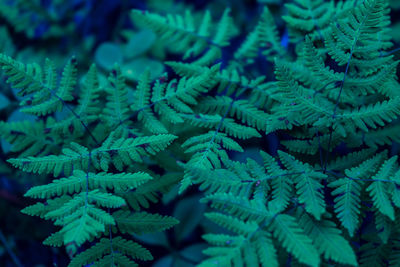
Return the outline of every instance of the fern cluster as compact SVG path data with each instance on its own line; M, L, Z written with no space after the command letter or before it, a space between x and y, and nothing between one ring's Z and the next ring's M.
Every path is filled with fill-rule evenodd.
M204 217L220 227L217 233L205 228L203 238L209 245L203 252L207 257L198 266L255 266L306 265L397 266L400 260L397 217L400 206L400 171L398 158L392 147L399 141L400 87L397 76L398 61L389 49L393 49L389 0L316 1L296 0L284 6L288 13L282 17L288 30L290 43L289 48L281 42L279 28L268 6L264 6L253 29L243 37L227 7L216 20L208 10L199 15L187 10L184 14L164 14L134 9L129 14L134 25L151 30L157 37L157 53L171 53L176 60L163 62L168 71L153 81L152 69L144 67L136 82L127 82L120 65L113 65L106 81L101 79L96 66L92 64L82 80L78 79L77 60L72 56L59 75L53 62L47 59L43 66L23 63L4 54L0 54L0 66L11 87L19 92L21 112L35 116L35 121L0 122L0 136L12 144L10 164L19 170L52 178L49 183L32 187L24 196L39 200L21 211L26 214L50 220L61 229L44 240L45 245L66 247L71 257L70 266L132 266L154 258L132 235L167 230L179 222L173 217L145 211L161 195L176 189L180 195L190 194L188 188L200 189L203 195L201 202L210 205ZM271 136L279 138L279 148L267 151L261 144ZM256 68L266 62L274 67L272 73L264 73ZM259 150L251 155L252 148Z

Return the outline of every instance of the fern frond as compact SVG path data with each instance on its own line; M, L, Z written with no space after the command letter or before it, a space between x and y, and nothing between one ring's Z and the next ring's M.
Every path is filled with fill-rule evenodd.
M313 91L302 86L293 78L293 74L286 65L282 62L277 61L275 73L278 81L277 85L280 90L276 92L276 100L284 104L276 108L277 112L274 114L273 123L277 125L275 129L291 129L295 125L305 125L310 124L316 126L316 122L319 120L320 122L325 120L329 117L331 117L330 110L333 110L334 104L323 98L319 97L313 98ZM267 130L267 132L274 130L271 126L272 130ZM326 123L322 124L325 128Z
M292 189L292 181L286 178L287 172L281 169L276 160L268 154L262 151L260 152L264 162L264 166L267 171L268 175L275 177L271 180L272 188L272 200L269 202L273 204L279 212L283 210L289 205Z
M101 200L104 196L98 195L101 192L95 191L90 191L86 199L86 193L82 193L76 196L70 201L66 203L60 208L46 214L46 218L56 219L55 224L64 226L59 233L62 234L64 243L65 244L72 242L76 243L79 247L81 245L91 238L105 231L105 225L114 225L115 222L112 216L106 212L92 204L85 202L91 199ZM120 206L124 203L123 199L117 200L108 197L106 206L111 207ZM115 202L119 200L119 204Z
M57 198L53 199L49 199L44 203L38 202L32 205L28 206L21 210L22 213L32 216L38 216L43 219L45 219L48 212L55 210L61 207L72 198L70 196L64 196Z
M341 232L332 221L325 219L319 220L321 221L316 221L304 212L300 215L299 223L304 229L306 234L313 240L313 244L321 255L323 255L326 260L332 260L340 264L345 264L354 266L358 266L356 256L352 248L349 243L345 238L341 236Z
M224 114L229 111L229 115L239 120L243 123L245 123L249 126L256 128L261 131L265 131L268 117L268 114L258 109L246 100L238 100L233 102L232 98L225 96L218 97L210 97L204 98L204 101L199 104L198 107L202 113L213 113Z
M233 26L232 20L229 14L230 10L226 8L221 18L213 33L210 33L211 23L210 15L207 11L198 26L190 11L187 11L184 16L178 14L174 15L163 16L146 11L132 10L131 19L139 24L149 28L161 36L161 38L175 44L175 51L186 51L184 58L193 56L197 56L203 53L202 57L197 60L196 64L206 65L213 61L220 56L220 48L229 45L229 40L235 33L235 29Z
M268 229L272 232L274 237L278 239L278 240L282 245L288 252L293 254L301 263L307 264L311 266L318 266L320 262L319 254L314 246L313 247L312 241L304 232L294 217L284 214L280 214L273 219Z
M93 157L93 163L96 169L101 169L107 171L110 163L112 163L117 169L121 171L124 165L128 165L134 162L141 162L143 161L142 157L153 155L163 150L175 140L177 136L166 134L161 134L159 135L147 136L132 138L122 138L116 139L112 134L104 141L102 145L91 152Z
M149 251L137 243L131 240L127 240L120 237L116 237L111 239L103 238L93 246L87 249L76 256L72 259L68 267L78 267L90 264L96 262L101 259L106 255L110 255L113 257L127 255L131 258L145 261L154 259L153 258ZM117 259L113 264L118 263Z
M360 129L368 133L368 127L375 128L378 126L384 126L386 122L390 122L397 118L400 113L400 97L396 97L396 98L381 102L378 102L374 104L362 106L361 108L348 112L343 112L337 115L339 120L344 122L349 129L349 124L353 124Z
M62 120L58 121L53 121L49 120L48 124L46 126L46 130L51 131L57 133L62 133L65 135L76 135L80 136L84 134L86 130L84 126L98 119L100 113L99 100L99 96L100 88L98 75L96 66L93 63L85 76L83 83L80 87L80 91L78 101L78 106L74 109L74 113Z
M34 187L27 191L26 195L24 196L36 198L48 198L69 194L79 193L86 189L92 190L97 188L112 189L116 192L124 191L135 188L152 179L150 175L141 172L135 173L123 173L114 174L102 172L98 173L87 173L80 170L74 170L73 175L67 178L62 178L57 180L53 180L53 182L48 184Z
M261 230L258 224L252 221L245 222L234 217L218 213L206 213L206 217L225 228L239 235L215 234L206 234L202 236L212 246L203 251L203 253L212 257L202 262L199 266L217 266L220 264L228 265L251 266L277 266L277 257L275 248L272 242L271 236L268 232ZM270 258L268 262L265 259L269 256Z
M388 34L388 26L390 23L388 3L384 0L366 0L355 7L346 18L341 19L338 23L331 25L331 33L326 35L325 43L331 56L337 61L339 65L346 65L350 57L352 65L356 65L362 70L368 72L372 72L390 60L391 56L381 57L379 55L380 51L392 47L390 34Z
M107 102L106 106L103 111L102 117L108 126L112 129L117 125L120 125L129 118L128 93L128 89L125 83L125 79L122 74L119 66L115 65L110 74L108 79L110 86L107 86L104 88L107 94Z
M369 193L373 200L374 205L378 210L378 211L387 216L393 221L395 219L394 214L394 209L390 201L389 193L387 187L387 185L378 180L386 180L394 174L394 170L399 168L396 163L398 157L394 156L384 162L381 166L379 170L371 179L377 181L373 181L365 190Z
M173 185L177 184L182 178L182 174L178 172L176 173L169 173L162 176L156 177L149 181L143 184L134 191L131 191L123 194L124 199L126 199L127 203L135 210L137 211L141 209L141 207L145 208L149 208L150 203L156 203L160 197L160 193L166 193L170 190Z
M39 65L35 64L31 64L25 65L22 63L13 59L10 57L0 53L0 65L6 76L8 76L7 82L11 84L15 89L19 90L18 94L22 96L24 95L41 90L43 86L42 79L42 70Z
M392 235L395 230L394 231L394 226L393 221L387 216L380 212L376 210L374 211L375 215L375 226L378 234L377 234L380 239L382 243L387 244L391 235Z
M216 65L210 68L205 67L204 71L198 75L188 78L182 78L177 81L175 79L167 83L157 80L153 87L150 87L149 72L144 72L139 80L139 83L137 87L135 100L133 105L131 106L132 110L138 113L138 119L144 122L145 127L154 133L166 133L168 129L158 119L158 117L165 117L166 120L174 124L183 122L182 114L194 113L191 106L197 104L197 99L201 93L205 93L212 89L214 82L214 77L220 65ZM155 112L152 110L153 105Z
M73 168L76 169L82 169L82 166L87 166L89 158L89 152L87 148L80 145L76 143L71 143L70 146L72 148L64 148L62 151L63 155L57 156L53 155L41 157L33 157L10 159L7 161L15 167L27 172L31 172L40 174L45 173L53 173L56 177L62 172L67 176L71 174Z
M382 160L383 154L381 153L371 158L364 161L356 167L350 169L346 169L345 172L346 176L353 178L351 179L347 178L347 177L339 179L330 183L329 186L335 188L332 193L332 195L336 196L334 200L335 204L335 211L343 227L347 229L350 235L353 236L358 225L361 203L360 199L362 186L364 183L362 179L373 173L379 163Z
M162 231L166 230L179 223L178 219L168 216L164 216L157 214L152 214L145 212L138 212L132 213L129 211L120 210L113 213L113 217L114 217L117 224L118 228L122 233L139 234Z
M292 42L296 42L304 36L308 34L312 34L313 38L319 39L323 38L322 35L325 36L324 31L328 26L332 18L335 14L334 1L325 2L322 0L313 1L307 0L295 0L294 3L285 4L285 6L288 10L288 15L287 15L281 17L285 20L289 27L289 31L291 38Z
M12 144L11 152L20 152L19 157L38 156L47 154L50 152L58 149L58 145L61 140L58 140L57 136L48 134L45 134L45 124L42 122L37 122L33 123L29 121L7 122L0 121L0 135L3 139Z
M367 133L363 133L365 134L364 141L367 146L372 147L376 147L379 145L383 145L387 144L390 145L393 141L398 142L400 141L400 132L399 125L393 124L387 124L384 128L370 129Z
M219 115L197 114L195 115L184 115L184 117L191 125L198 126L208 128L216 128L227 133L227 134L236 138L243 139L247 139L255 137L260 137L261 135L253 128L242 125L235 122L234 119L222 117Z
M272 60L276 57L282 57L284 52L283 48L280 43L279 33L276 26L272 15L267 6L264 7L263 11L254 30L247 35L246 39L237 50L234 55L235 59L246 59L251 62L254 58L258 56L259 49L261 49L263 54L267 57L268 60Z
M29 107L27 106L21 109L21 111L37 115L46 115L61 109L64 103L73 99L72 95L72 91L76 81L76 59L72 58L65 67L63 72L61 81L59 87L56 86L57 76L56 72L52 63L47 59L43 73L39 66L35 65L26 65L7 56L0 53L0 66L8 77L7 82L11 84L12 87L18 90L20 95L33 94L32 98L21 103L24 105L32 105Z
M211 207L220 209L228 213L237 217L242 220L252 220L258 222L260 222L267 218L271 216L270 212L266 208L260 201L256 200L249 200L242 197L237 197L232 194L220 193L216 193L205 197L200 201L204 203L211 201Z
M369 149L364 149L356 152L350 153L344 156L336 158L336 159L328 163L327 168L327 169L334 170L342 170L351 168L353 166L357 166L370 157L376 152L376 150L372 148L367 148Z
M279 156L282 162L289 171L299 173L303 172L303 174L294 175L294 181L296 185L296 191L299 196L299 202L303 204L304 202L306 211L312 214L315 218L319 220L321 216L325 211L326 203L325 204L322 188L323 188L322 184L319 180L326 179L327 175L314 171L311 166L306 163L303 163L297 160L292 156L282 151L278 151Z
M243 152L243 148L234 140L231 138L227 137L227 135L223 133L218 133L215 137L214 136L215 132L213 131L208 131L210 132L200 135L194 136L186 140L182 145L182 147L187 148L184 153L192 153L198 151L203 146L201 145L205 143L213 138L215 139L214 142L221 145L221 147L225 148L225 149L234 151Z

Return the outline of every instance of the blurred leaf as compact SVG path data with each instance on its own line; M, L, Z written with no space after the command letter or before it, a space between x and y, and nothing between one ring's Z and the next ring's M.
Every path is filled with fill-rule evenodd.
M202 261L205 257L205 255L201 252L209 246L205 243L198 243L187 247L182 250L181 250L180 254L186 258L190 259L193 261L198 262Z
M35 121L36 117L36 116L28 114L23 113L18 110L15 110L15 111L11 113L7 120L7 122L11 122L27 120L30 121ZM11 147L12 145L4 139L2 137L1 142L1 146L4 153L8 153L11 149Z
M5 54L12 56L15 52L15 48L11 38L8 31L6 27L2 26L0 29L0 51Z
M179 189L179 185L174 185L174 186L170 191L163 195L162 201L164 205L166 205L175 199L178 195Z
M258 3L265 4L280 4L281 2L281 0L257 0Z
M206 208L205 204L199 203L200 196L193 196L193 197L182 199L176 206L173 216L181 222L175 227L175 236L177 241L181 241L188 237L198 225L203 218L203 214Z
M154 43L156 40L156 36L153 31L147 29L139 32L133 35L128 42L124 49L124 54L127 59L131 59L147 52Z
M3 109L9 105L10 103L9 99L7 97L0 93L0 110Z
M135 238L149 245L157 245L167 247L169 246L169 243L166 235L165 232L159 232L155 233L151 233L139 235L134 235Z
M390 5L392 9L400 9L400 1L396 0L390 0Z
M400 22L397 22L392 25L391 33L392 37L395 40L393 41L399 42L400 40Z
M139 78L143 71L144 71L148 68L151 72L151 79L153 80L158 77L162 74L164 70L164 66L161 62L154 60L142 57L143 58L138 58L131 61L127 63L122 66L122 70L123 74L128 80L135 81Z
M155 262L152 266L153 267L167 267L172 266L173 259L172 256L168 255L168 256L163 257Z
M115 63L121 64L123 60L123 55L121 50L119 46L113 43L107 42L106 43L102 43L97 49L95 53L95 60L96 64L103 68L103 69L108 71L112 69Z

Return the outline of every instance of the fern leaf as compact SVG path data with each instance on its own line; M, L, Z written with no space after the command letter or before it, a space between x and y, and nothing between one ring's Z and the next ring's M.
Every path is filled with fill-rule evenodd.
M133 209L137 211L142 208L140 207L149 208L150 203L156 203L160 196L159 192L163 193L167 193L171 188L181 180L181 173L169 173L162 176L156 177L149 181L143 184L134 191L131 191L124 194L123 195L127 202Z
M307 264L311 266L318 266L320 262L319 254L309 238L298 224L295 218L291 216L284 214L280 214L273 219L269 227L269 229L282 245L288 252L293 254L301 263Z
M350 124L350 123L355 125L363 131L368 132L367 126L374 128L377 128L377 125L384 126L386 122L390 122L398 117L400 113L400 97L396 97L396 98L374 104L363 106L360 109L348 112L343 112L342 114L338 115L338 119Z
M391 235L393 234L393 221L387 216L376 210L375 213L375 226L378 234L377 234L381 240L382 244L387 244Z
M205 98L203 102L198 106L202 113L207 113L211 112L221 114L225 114L229 109L229 115L235 117L245 123L249 126L256 128L261 131L265 131L266 127L266 121L269 115L253 106L247 100L243 100L233 101L230 97L224 96L212 98L212 97ZM230 103L233 102L233 104Z
M42 76L42 72L41 68L37 65L25 65L22 63L13 59L10 57L0 53L0 65L4 73L4 74L8 76L7 82L11 84L13 88L19 90L19 95L24 95L41 90L43 89Z
M206 65L213 61L220 56L220 48L229 45L229 40L235 33L235 29L233 26L232 20L229 14L230 10L226 8L217 26L215 32L211 34L209 31L210 27L210 15L207 11L199 25L195 25L193 15L188 11L183 15L170 15L165 17L157 14L147 12L147 11L132 10L131 16L132 20L142 25L151 29L161 36L162 39L167 40L174 43L174 51L187 51L183 57L186 58L204 53L204 55L196 61L196 64Z
M374 206L383 214L389 217L392 221L395 219L394 214L394 209L390 201L389 194L387 187L387 185L380 181L373 181L367 188L366 190L372 198L374 202ZM371 178L374 180L388 180L387 176L388 177L392 176L395 167L395 163L397 160L397 156L394 156L383 163L376 175Z
M368 160L364 161L356 167L346 170L344 174L354 179L342 178L330 183L329 186L335 188L331 195L336 196L334 200L335 204L335 212L337 213L343 227L347 229L350 235L353 236L358 224L361 204L360 198L361 194L361 188L364 183L361 179L373 171L382 159L383 154L381 153ZM354 180L358 178L361 180Z
M158 135L132 138L123 138L115 139L113 135L110 135L108 139L103 142L102 146L93 150L92 153L95 157L93 163L97 169L102 169L107 172L108 168L108 165L112 162L117 169L121 171L124 165L128 165L134 162L143 162L142 157L152 155L163 150L175 140L177 136L166 134L162 134Z
M65 220L66 226L60 231L64 236L64 244L69 244L67 243L73 242L80 246L92 237L96 235L105 231L104 224L96 220L89 212L90 211L98 213L100 211L89 207L88 208L80 207L75 213L71 214L67 220ZM108 222L112 222L111 217L106 219ZM103 215L101 219L104 219Z
M331 193L336 196L335 200L335 210L342 224L349 232L350 236L353 236L356 229L359 221L358 216L360 212L360 204L361 186L359 182L345 178L342 178L331 183L330 186L337 188Z
M291 39L294 43L307 34L312 34L313 38L322 38L322 32L324 32L324 29L328 27L331 20L334 15L335 10L333 1L325 2L321 0L314 1L304 0L296 0L292 3L285 4L285 6L288 10L288 15L283 16L281 17L285 20L289 27L289 31Z
M86 189L86 187L91 190L101 187L105 189L112 189L117 192L124 191L135 188L153 178L145 173L123 173L113 174L101 172L96 174L92 173L86 173L80 170L75 170L72 176L55 180L50 184L34 187L27 191L26 195L24 196L36 198L48 198L68 194L79 193Z
M352 248L349 243L345 238L341 236L341 232L332 221L324 219L316 221L305 213L300 214L299 224L305 229L305 233L313 240L313 244L321 255L323 255L326 260L332 260L340 264L345 264L354 266L358 266L356 256Z
M152 214L145 212L140 212L132 213L128 211L119 210L112 214L115 219L119 230L123 233L130 233L141 234L145 233L163 231L170 228L180 222L172 217L166 216L162 216L158 214Z
M75 267L82 266L93 263L101 259L106 255L110 255L113 257L127 255L134 259L139 259L144 261L148 260L152 260L153 258L149 251L137 243L130 240L127 240L120 237L116 237L112 239L103 238L93 246L74 257L68 266L69 267Z
M4 122L0 121L0 135L3 139L12 144L11 152L19 152L19 157L38 156L43 155L48 153L57 147L60 141L57 136L48 134L44 134L45 130L45 126L43 122L37 122L33 123L29 121L8 122Z
M246 59L252 61L253 58L257 57L258 51L260 48L263 50L263 54L267 57L268 60L272 60L276 56L281 57L283 54L283 48L281 47L279 35L277 28L273 19L272 15L267 6L264 6L264 9L254 30L247 35L246 39L234 54L235 59Z
M255 247L256 247L260 262L262 267L278 267L279 265L276 248L275 247L272 238L271 234L265 231L261 231L259 235L257 235L254 242L255 242Z
M42 70L37 65L26 65L7 56L0 54L0 65L8 77L7 82L9 83L23 95L34 93L30 100L21 103L24 105L31 103L31 107L24 107L21 111L38 115L45 115L61 109L63 107L64 101L72 100L72 89L76 82L76 59L72 58L66 66L63 72L63 76L59 85L57 89L56 87L57 76L53 64L47 59L44 72L44 81L42 78Z
M72 171L73 167L76 169L82 169L82 166L87 166L89 158L88 149L76 143L70 143L71 148L65 148L62 150L63 154L59 156L52 155L48 156L40 157L32 157L32 156L25 158L10 159L7 161L15 167L22 169L23 171L36 173L40 174L45 173L49 173L53 172L54 176L58 176L62 171L67 177Z
M249 219L258 222L262 221L270 216L270 212L266 208L260 201L254 200L247 200L249 199L235 197L233 194L220 193L216 193L209 196L204 197L201 201L203 203L210 201L213 208L217 208L225 211L243 220Z
M354 8L347 18L340 19L338 23L331 25L332 33L325 35L325 43L331 56L337 61L339 65L346 65L350 57L352 63L357 65L362 69L366 69L372 72L387 62L390 57L378 57L379 51L384 50L391 47L390 35L386 34L388 30L387 27L390 23L388 4L386 0L365 0ZM369 59L376 59L373 61Z
M265 152L261 151L261 155L264 162L264 166L267 171L268 175L274 177L271 182L272 184L272 198L271 203L276 206L277 210L280 211L284 210L289 204L292 189L291 186L291 181L287 179L285 175L288 173L281 169L275 159Z
M299 195L299 202L305 204L305 208L307 212L311 213L315 218L319 220L321 216L325 211L325 206L326 206L322 192L323 186L319 180L328 177L324 174L320 173L314 171L311 166L305 163L302 163L290 155L281 151L277 151L282 162L289 171L294 172L300 173L301 174L294 175L295 179L296 187L297 194Z
M114 128L115 125L121 125L129 117L128 96L128 90L125 84L125 79L122 74L119 66L115 65L110 74L108 78L110 86L106 86L105 90L107 94L107 103L105 108L103 111L103 118L110 128Z
M106 225L115 225L115 220L110 214L99 208L97 206L108 208L114 208L119 207L125 204L125 202L122 198L105 193L102 193L97 190L94 190L87 193L85 192L76 195L62 206L54 210L47 213L45 217L48 219L55 219L55 224L64 226L59 232L63 237L64 245L73 242L80 246L88 240L104 232Z

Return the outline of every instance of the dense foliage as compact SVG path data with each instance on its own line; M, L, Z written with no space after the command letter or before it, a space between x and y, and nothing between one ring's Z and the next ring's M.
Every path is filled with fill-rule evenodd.
M52 1L0 0L0 111L1 156L0 161L2 211L0 258L3 266L296 266L400 266L399 212L400 204L400 167L397 154L400 140L400 85L398 81L399 22L394 19L400 7L397 1L381 0L326 1L322 0L196 1Z

